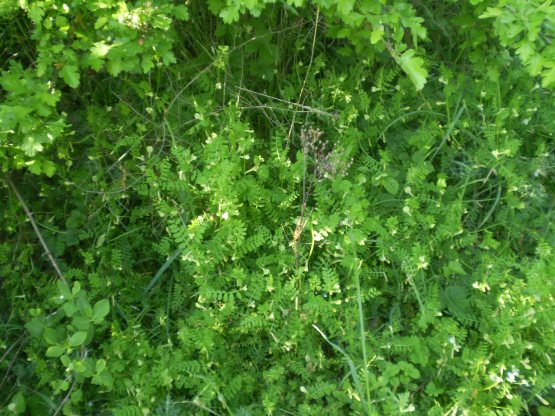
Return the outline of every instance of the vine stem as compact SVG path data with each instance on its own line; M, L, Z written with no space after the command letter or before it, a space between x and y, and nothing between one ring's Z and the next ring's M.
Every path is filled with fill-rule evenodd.
M35 232L49 260L56 272L59 278L65 283L67 282L57 262L53 256L36 223L33 217L33 213L29 209L25 201L19 192L17 188L9 176L5 178L7 182L19 201Z

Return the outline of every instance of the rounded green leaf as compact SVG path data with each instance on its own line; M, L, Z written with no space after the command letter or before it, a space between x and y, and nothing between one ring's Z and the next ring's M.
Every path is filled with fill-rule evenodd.
M80 331L88 331L89 328L91 324L91 320L81 316L75 316L72 321L72 325L77 329Z
M68 302L63 305L63 308L65 312L68 317L72 317L74 314L76 310L76 307L74 303L72 302Z
M390 177L385 177L382 183L382 184L387 191L391 194L395 195L398 191L399 187L399 183L394 179Z
M60 360L64 366L69 367L71 360L69 356L64 354L60 358Z
M110 307L109 301L107 299L103 299L95 303L93 310L93 314L92 319L95 323L98 323L109 313Z
M82 345L85 341L87 337L87 333L85 332L77 332L70 337L69 341L69 345L73 347L76 347Z
M33 318L32 320L25 324L25 327L30 334L34 337L41 337L45 329L45 321L44 317L36 317L38 318Z
M106 361L103 359L98 359L100 360L96 361L95 366L96 372L99 373L103 371L106 367Z
M54 328L46 328L43 333L43 337L45 341L49 344L56 344L62 341L65 337L65 332L63 328L61 327L58 327Z
M46 352L46 356L49 357L60 357L65 351L65 349L63 347L56 345L49 347Z

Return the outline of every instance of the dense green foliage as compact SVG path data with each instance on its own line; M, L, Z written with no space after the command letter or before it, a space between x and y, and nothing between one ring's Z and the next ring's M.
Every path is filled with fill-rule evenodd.
M555 227L554 223L555 163L553 134L555 130L555 7L550 0L265 0L151 1L0 0L0 195L2 202L0 238L0 413L40 415L324 415L555 415Z

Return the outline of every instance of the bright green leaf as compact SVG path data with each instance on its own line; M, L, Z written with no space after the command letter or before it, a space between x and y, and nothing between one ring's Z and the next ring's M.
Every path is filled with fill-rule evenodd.
M117 59L109 59L108 63L107 64L107 69L110 74L114 76L118 76L121 73L122 69L122 64L121 60Z
M552 87L555 83L555 66L554 66L542 72L542 86L545 87Z
M41 161L36 159L27 163L27 168L29 171L30 172L36 175L38 175L42 174L42 168Z
M371 34L370 39L371 44L375 44L382 40L384 34L384 30L381 26L374 29Z
M232 23L238 20L239 20L239 9L238 5L231 5L226 7L220 11L219 15L225 23Z
M498 8L490 7L488 7L484 13L478 17L482 19L494 17L498 17L502 15L502 10Z
M401 67L404 71L409 77L415 86L416 90L420 90L424 87L428 73L423 67L423 61L420 57L415 57L415 50L410 49L402 53L404 54L397 59Z
M64 80L69 87L75 88L79 85L80 81L80 75L77 66L69 64L65 64L60 71L60 75Z
M56 171L56 164L49 160L44 160L42 164L42 170L46 175L48 177L52 177Z
M27 135L23 140L22 145L21 143L21 148L25 153L26 155L31 156L31 157L36 155L36 153L40 152L44 149L42 145L37 137L32 135Z
M103 27L108 21L108 18L104 16L100 16L95 23L94 27L95 29L99 29Z
M112 45L107 45L105 42L101 41L94 43L94 48L91 48L91 54L95 57L100 58L106 56L112 47Z
M175 7L174 8L174 13L175 17L179 20L188 20L189 16L188 8L184 5L179 5Z
M342 14L346 15L350 13L353 9L354 5L354 0L339 0L337 3L337 10Z
M535 55L534 55L529 59L528 66L529 73L533 76L536 76L540 74L543 68L544 64L544 60L542 56L538 54L537 54Z
M111 374L107 371L105 369L100 375L100 379L102 384L106 387L111 389L113 386L113 378Z
M534 53L535 52L533 43L529 42L523 42L520 47L517 48L517 55L518 53L523 61L523 62L527 62L529 59Z
M44 15L44 9L39 5L33 4L28 10L27 12L29 17L33 22L35 25L40 26L41 24L42 19Z

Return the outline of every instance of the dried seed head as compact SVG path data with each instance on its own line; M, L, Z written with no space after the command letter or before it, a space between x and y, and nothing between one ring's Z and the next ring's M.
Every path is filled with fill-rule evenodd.
M323 131L315 128L305 126L301 131L301 144L305 158L310 158L313 168L313 173L316 180L320 180L332 178L338 175L345 176L352 163L353 160L345 161L342 150L335 145L330 148L329 144L323 139Z

